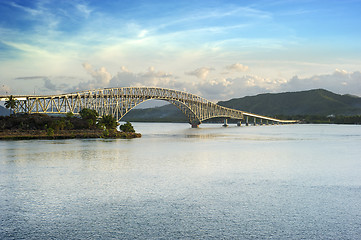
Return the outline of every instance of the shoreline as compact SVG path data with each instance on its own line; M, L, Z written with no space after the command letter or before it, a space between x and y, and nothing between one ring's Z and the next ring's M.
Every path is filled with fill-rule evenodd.
M42 139L46 139L50 140L57 139L69 139L93 138L116 139L124 139L141 138L141 133L124 132L116 131L117 130L112 131L100 130L99 129L93 130L85 129L83 130L60 130L52 134L48 134L47 130L0 130L0 140L21 140Z

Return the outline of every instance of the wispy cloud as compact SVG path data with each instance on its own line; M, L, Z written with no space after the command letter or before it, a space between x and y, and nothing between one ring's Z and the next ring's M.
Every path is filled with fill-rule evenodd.
M81 13L87 18L89 17L93 10L88 7L87 5L83 4L77 4L75 5L77 10Z
M32 8L17 4L18 3L13 2L9 2L8 4L13 7L20 9L33 16L37 16L43 14L43 13L44 12L39 9Z
M47 76L28 76L24 77L18 77L14 79L16 80L36 80L43 79L47 79Z

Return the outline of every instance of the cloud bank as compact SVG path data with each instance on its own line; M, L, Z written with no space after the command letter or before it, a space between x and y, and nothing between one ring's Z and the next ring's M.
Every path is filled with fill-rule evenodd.
M332 74L317 75L306 78L302 78L295 76L290 79L274 78L276 79L266 78L251 74L243 74L249 68L241 64L236 64L225 66L226 69L238 69L234 71L242 71L235 77L231 77L225 73L218 72L212 67L203 67L191 71L185 72L185 76L176 76L169 72L162 70L157 70L153 67L149 67L146 71L137 72L133 72L124 66L114 75L107 71L105 67L97 69L88 63L84 63L83 68L89 74L90 79L71 86L63 87L65 86L54 83L52 79L43 77L43 87L49 91L58 91L62 89L66 92L71 92L94 89L113 87L124 87L135 86L158 87L174 89L189 92L203 97L212 101L224 100L263 93L273 93L291 91L300 91L312 89L323 88L341 94L350 94L359 95L361 91L361 74L359 71L351 72L336 69ZM214 71L213 77L208 77L209 71ZM197 78L189 78L186 76L194 76Z

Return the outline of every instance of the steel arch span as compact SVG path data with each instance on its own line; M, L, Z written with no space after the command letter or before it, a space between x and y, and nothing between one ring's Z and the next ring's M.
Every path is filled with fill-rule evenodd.
M57 95L35 96L15 96L18 103L15 108L15 112L20 113L66 113L68 112L77 113L84 108L94 109L98 112L100 116L109 114L113 116L119 121L130 111L136 106L143 102L153 99L167 101L174 105L184 113L192 126L197 126L207 119L217 118L234 119L241 120L250 117L280 123L290 123L295 121L282 120L249 113L242 111L228 108L220 106L196 95L176 90L152 87L124 87L120 88L109 88L84 91L73 93Z

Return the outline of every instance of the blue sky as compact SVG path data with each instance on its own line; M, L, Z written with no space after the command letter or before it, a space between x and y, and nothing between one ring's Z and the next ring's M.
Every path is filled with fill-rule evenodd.
M215 101L267 92L295 91L322 88L343 94L348 93L361 96L361 0L325 1L298 0L250 1L98 1L75 0L71 1L35 0L1 0L0 5L0 94L53 94L108 87L143 86L156 86L187 91Z

